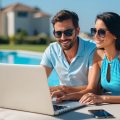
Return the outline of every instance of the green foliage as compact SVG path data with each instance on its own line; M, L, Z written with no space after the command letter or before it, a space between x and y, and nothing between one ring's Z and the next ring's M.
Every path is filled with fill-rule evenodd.
M16 44L44 44L42 45L47 44L51 43L50 42L50 39L47 35L42 33L43 34L39 34L35 36L21 36L23 37L16 36Z
M55 37L51 37L50 40L51 44L53 42L57 42L56 41Z
M20 30L16 33L19 35L23 36L27 36L29 34L25 31L27 30Z
M10 44L14 44L16 39L14 35L12 36L10 36L9 39Z
M30 45L28 44L33 45L48 45L50 43L55 41L56 40L52 37L49 37L47 34L43 33L36 35L32 36L28 36L26 32L24 31L19 31L14 37L14 35L9 37L5 36L1 36L0 39L0 44L6 43L9 44L10 42L10 45L15 44L27 44Z
M2 45L4 44L0 45L0 49L3 49L8 50L6 49L11 50L20 50L31 51L40 52L44 52L45 48L46 50L47 45L27 45L23 44L19 45L17 43L17 45L15 44L9 45L10 44L6 45Z
M24 30L19 31L15 36L15 40L16 38L15 43L18 44L22 44L24 40L24 38L28 35L26 31Z
M9 44L9 40L8 36L0 36L0 44Z

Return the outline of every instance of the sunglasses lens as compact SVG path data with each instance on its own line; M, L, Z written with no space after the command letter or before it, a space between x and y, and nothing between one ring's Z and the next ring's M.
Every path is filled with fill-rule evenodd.
M96 33L96 28L91 28L91 34L93 37Z
M99 29L98 31L98 35L101 37L105 37L106 31L102 29Z
M72 36L73 32L74 29L69 29L64 31L64 35L68 37Z
M68 37L72 36L73 32L74 29L68 29L64 31L54 31L54 36L57 38L61 38L62 34L63 34Z
M62 36L62 32L60 31L54 31L54 35L56 38L60 38Z
M96 28L91 28L91 35L94 36L95 36L96 32L98 35L98 36L103 38L104 36L105 38L106 31L103 29L99 29L97 32Z

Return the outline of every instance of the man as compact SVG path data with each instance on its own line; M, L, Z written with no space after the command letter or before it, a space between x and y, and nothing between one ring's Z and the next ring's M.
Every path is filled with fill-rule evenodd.
M62 86L51 87L50 89L52 93L52 94L57 95L58 92L60 94L74 92L79 91L85 89L87 84L88 84L88 73L90 73L90 67L92 63L92 59L94 50L95 48L95 44L91 42L87 41L84 40L78 37L79 33L80 33L79 20L77 14L71 11L66 10L62 10L59 12L53 17L52 22L54 30L54 32L53 32L56 39L56 41L55 43L51 43L47 49L46 49L42 58L41 65L45 66L46 72L48 77L53 69L54 68L55 69L60 79L60 85Z

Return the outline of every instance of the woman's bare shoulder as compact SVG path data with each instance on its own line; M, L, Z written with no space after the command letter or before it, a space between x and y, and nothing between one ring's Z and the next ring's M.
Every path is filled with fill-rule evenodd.
M98 62L103 60L104 56L104 50L100 49L96 49L94 56L94 62Z
M119 61L120 59L120 50L118 55Z

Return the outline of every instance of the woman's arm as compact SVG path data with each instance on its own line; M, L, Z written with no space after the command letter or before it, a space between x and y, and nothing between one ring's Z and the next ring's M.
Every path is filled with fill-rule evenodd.
M92 93L88 93L84 95L80 100L81 103L86 104L94 104L107 103L120 103L120 96L116 96L106 95L96 95Z
M99 85L100 77L100 67L99 62L101 61L101 57L99 55L97 50L94 55L93 61L93 65L92 66L89 70L88 75L88 84L86 88L87 89L85 89L81 91L82 95L89 92L98 93L99 91L98 92L99 89L97 88L100 88L100 83Z
M104 100L101 102L108 103L120 103L120 96L116 96L106 95L101 96L103 95L99 96Z

